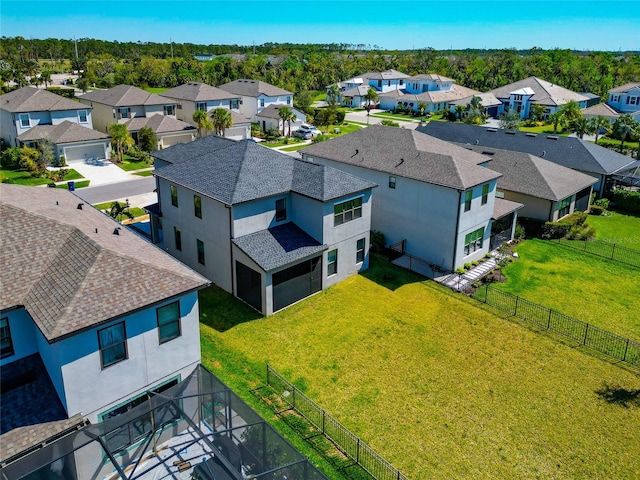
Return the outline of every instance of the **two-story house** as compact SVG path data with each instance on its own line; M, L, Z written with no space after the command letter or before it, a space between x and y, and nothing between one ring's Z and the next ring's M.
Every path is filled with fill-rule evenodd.
M163 232L162 247L171 254L265 315L269 315L295 302L324 289L368 267L369 236L371 212L371 191L375 184L329 167L311 164L247 141L234 142L222 138L209 136L191 143L155 153L158 200Z
M207 280L66 190L33 188L2 184L0 188L0 213L2 220L0 262L0 359L2 386L1 434L21 427L25 441L30 441L34 426L51 422L78 423L84 419L92 423L100 422L126 411L146 397L146 391L165 389L191 374L200 362L198 290L208 285Z
M147 92L139 88L128 85L119 85L106 90L96 90L85 94L79 98L80 102L93 108L93 120L96 129L108 133L108 126L113 123L121 123L126 124L129 131L137 144L137 135L141 128L146 127L152 129L156 135L158 143L158 149L165 148L174 144L190 142L194 139L196 131L193 126L176 118L177 101L175 100Z
M609 90L606 104L611 107L617 112L623 114L631 114L635 120L640 121L640 82L631 82Z
M20 146L17 137L39 125L58 125L66 121L80 125L89 129L93 129L92 108L56 94L32 87L25 87L0 96L0 129L3 142L8 146Z
M225 129L225 137L237 140L251 138L251 118L244 116L239 112L242 100L241 96L230 93L219 88L198 82L190 82L163 92L162 96L175 100L177 103L176 118L197 127L192 115L199 110L210 114L214 109L223 108L231 112L233 124L230 128Z
M241 114L246 117L250 118L252 122L258 122L257 114L261 112L271 105L281 105L293 107L293 93L265 82L256 80L246 79L239 79L217 86L219 88L236 96L241 98L239 109ZM262 130L266 130L265 125L261 125Z
M375 125L329 141L315 144L300 151L305 161L333 167L380 185L373 200L371 224L373 229L383 232L389 245L404 242L406 252L423 259L445 270L454 270L466 263L480 258L488 252L493 221L506 217L509 231L508 239L512 238L516 211L522 205L495 198L496 184L500 174L481 165L487 162L487 157L412 130Z

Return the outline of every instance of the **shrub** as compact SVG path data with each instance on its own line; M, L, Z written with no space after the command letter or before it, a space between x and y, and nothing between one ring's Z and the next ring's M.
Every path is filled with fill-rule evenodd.
M543 231L544 222L540 220L526 217L518 217L518 224L522 226L524 231L531 237L539 237L542 235Z
M471 269L472 267L471 263L469 262L468 262L464 264L464 269L467 270Z
M62 167L66 166L66 157L63 155L62 154L59 158L58 165Z
M593 202L592 205L594 205L600 207L604 210L608 210L610 202L609 199L605 198L601 198Z
M573 225L570 223L563 220L556 222L545 222L542 229L542 233L541 237L544 239L558 239L567 236Z
M346 113L345 111L338 110L336 113L336 121L338 124L342 124L344 122Z
M514 234L514 239L518 241L523 240L525 237L525 229L520 223L516 223Z
M327 135L321 134L314 137L313 136L312 143L317 143L325 141L329 139L329 138Z
M613 200L616 206L621 209L637 213L640 213L640 192L619 189L615 189L613 193Z
M588 216L586 212L576 211L560 220L560 221L568 223L571 225L581 225L586 221L587 217Z
M479 265L480 261L479 263L479 260L474 260L470 263L472 263L472 267L473 265L474 267L478 265Z
M491 253L487 252L485 255L485 258L489 259L493 257L492 256Z
M372 230L370 233L370 251L377 253L382 253L384 250L386 244L386 240L384 235L381 231Z
M456 274L462 275L466 272L465 268L461 267L458 267L455 271Z
M595 215L598 216L603 214L604 210L605 209L601 206L595 205L591 205L589 212L591 215Z
M398 127L400 126L399 123L389 119L385 119L381 121L381 124L385 126Z

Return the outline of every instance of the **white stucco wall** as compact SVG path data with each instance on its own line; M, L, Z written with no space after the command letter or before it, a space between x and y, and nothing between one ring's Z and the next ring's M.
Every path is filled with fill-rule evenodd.
M292 213L295 209L289 193L234 205L232 208L233 216L233 238L238 238L248 234L274 227L291 221ZM281 222L276 222L275 217L275 208L276 200L286 198L287 218Z

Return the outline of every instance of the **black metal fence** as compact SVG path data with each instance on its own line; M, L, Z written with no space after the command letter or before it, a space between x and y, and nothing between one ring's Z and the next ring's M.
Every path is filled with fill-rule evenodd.
M543 306L488 285L484 285L478 289L474 295L476 299L535 325L563 336L615 359L640 367L640 343L614 334L582 321L573 318Z
M267 365L267 384L274 390L281 400L287 404L303 417L316 429L329 439L336 447L368 473L376 480L409 480L403 474L358 437L327 413L269 365Z
M640 250L636 250L621 246L618 244L592 239L572 240L562 239L558 239L553 241L561 245L583 251L595 255L615 261L621 262L634 267L640 268Z

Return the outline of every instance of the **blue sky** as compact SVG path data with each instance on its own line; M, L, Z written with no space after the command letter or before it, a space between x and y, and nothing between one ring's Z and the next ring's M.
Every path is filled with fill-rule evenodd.
M298 1L202 0L171 1L159 0L112 0L108 2L95 0L40 1L20 0L10 1L0 0L0 31L2 36L22 36L26 38L96 38L106 40L192 43L249 45L267 42L328 43L345 43L378 45L385 48L409 49L431 47L436 49L491 48L566 48L588 50L640 50L640 9L638 0L593 1L557 0L505 0L501 1L463 0L404 1L390 0L385 2L361 0Z

